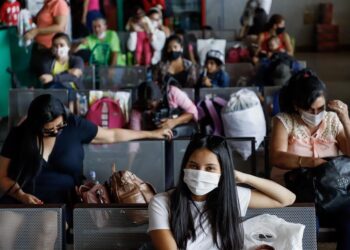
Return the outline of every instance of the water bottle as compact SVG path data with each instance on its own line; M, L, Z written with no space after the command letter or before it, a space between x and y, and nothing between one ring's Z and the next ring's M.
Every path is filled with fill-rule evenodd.
M99 182L96 177L96 172L92 170L92 171L89 172L90 179L93 184L99 184Z
M77 93L78 105L78 114L82 116L85 116L88 110L88 105L87 96L85 94L81 94Z
M101 126L107 128L108 128L108 111L109 113L108 108L108 106L106 102L103 102L102 106L101 119Z

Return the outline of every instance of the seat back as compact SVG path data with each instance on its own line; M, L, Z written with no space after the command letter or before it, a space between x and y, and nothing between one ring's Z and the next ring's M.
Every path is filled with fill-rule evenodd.
M304 206L303 204L296 204L292 207L278 208L254 209L248 209L246 216L247 218L262 214L268 214L275 215L287 221L287 222L304 224L305 228L303 238L303 249L317 249L316 226L316 220L315 209L312 205L308 204Z
M162 140L148 140L140 141L124 142L116 144L102 145L94 145L92 144L84 146L85 155L84 162L84 168L83 172L86 177L89 177L89 171L95 171L98 180L102 183L109 180L112 173L111 167L113 163L116 163L117 170L129 170L144 181L151 183L156 188L157 192L161 192L165 190L165 142Z
M9 95L9 122L8 124L9 128L15 126L25 118L30 104L37 96L44 94L50 94L56 97L62 101L64 105L68 106L68 90L64 89L11 89Z
M135 88L141 83L145 81L147 76L146 67L142 66L128 66L124 67L118 66L110 67L99 67L97 74L98 74L100 81L100 89L109 90L114 90L122 88Z
M225 65L225 69L228 74L229 74L230 78L230 86L237 86L239 81L243 81L242 78L245 78L244 82L249 83L255 73L254 67L251 63L239 62L241 63L227 64Z
M232 93L236 92L243 88L246 88L251 90L257 93L258 94L259 93L259 89L256 87L227 87L223 88L201 88L199 91L199 99L201 100L205 99L205 97L213 98L214 97L220 97L226 100L229 100Z
M147 233L148 223L142 224L137 224L133 223L129 215L137 213L147 217L147 205L137 205L133 206L129 205L128 206L118 205L98 206L80 205L75 208L73 213L74 233L74 249L99 249L103 250L116 249L123 249L127 250L136 249L147 249L146 246L151 245L150 241L151 241ZM105 227L101 228L96 227L96 224L93 219L97 212L108 214L108 223Z
M49 245L53 244L53 249L58 250L65 248L65 237L64 228L65 224L64 211L64 205L35 205L0 205L0 249L48 249Z

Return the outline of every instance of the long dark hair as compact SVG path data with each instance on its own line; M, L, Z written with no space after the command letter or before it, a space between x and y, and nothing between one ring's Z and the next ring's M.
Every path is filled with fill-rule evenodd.
M10 176L13 178L22 186L30 179L36 176L41 167L43 151L43 133L42 131L45 124L52 121L58 117L63 115L63 120L67 121L67 116L65 108L63 104L60 100L49 94L45 94L39 96L32 101L29 107L26 120L17 128L23 133L21 133L22 137L19 146L19 158L14 160L16 167L12 173L15 176Z
M290 114L294 113L298 113L295 107L298 107L305 110L309 109L314 101L321 96L326 96L326 86L319 78L314 72L309 69L304 69L292 76L287 85L282 88L280 93L279 102L281 112L285 112Z
M137 111L143 112L147 110L148 108L148 102L151 101L158 101L162 100L163 96L163 94L161 90L157 84L155 82L151 81L145 81L138 86L137 90L137 94L138 98L133 107L133 108L139 110Z
M278 14L273 14L270 18L266 25L266 27L265 31L270 31L273 27L275 24L279 24L280 23L284 20L285 20L283 16Z
M192 139L186 150L182 163L181 172L177 186L170 197L170 226L175 240L179 249L186 249L187 241L191 239L195 240L197 236L195 232L195 227L190 207L192 200L191 192L183 180L184 176L184 169L190 157L196 150L205 148L211 151L217 156L221 169L221 175L218 187L209 193L205 202L205 208L201 215L205 213L208 215L208 219L212 229L213 240L217 247L221 249L231 249L235 250L242 249L243 245L243 238L242 229L240 223L240 212L234 174L234 168L231 153L224 138L217 136L204 136L196 134ZM219 235L220 239L216 236Z

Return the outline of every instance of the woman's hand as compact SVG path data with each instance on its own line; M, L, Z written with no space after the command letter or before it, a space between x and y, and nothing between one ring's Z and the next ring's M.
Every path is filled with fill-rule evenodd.
M342 123L342 124L350 122L349 120L348 107L346 104L339 100L331 100L330 102L329 100L328 106L332 111L336 112L339 118Z
M20 195L19 194L18 200L23 203L26 204L44 204L43 201L42 201L33 195L25 193L24 193Z
M39 79L40 80L42 84L46 84L52 81L53 81L53 76L50 74L44 74L40 76Z
M24 34L24 40L33 40L38 34L38 29L36 28L34 28L30 30Z
M171 129L167 128L159 128L161 129L154 130L152 131L153 135L152 137L158 139L164 139L171 140L173 136L173 133Z
M249 175L245 173L235 170L235 180L237 184L240 183L246 183L247 179Z
M157 126L160 128L173 129L176 125L175 121L173 120L175 119L162 119L160 124Z

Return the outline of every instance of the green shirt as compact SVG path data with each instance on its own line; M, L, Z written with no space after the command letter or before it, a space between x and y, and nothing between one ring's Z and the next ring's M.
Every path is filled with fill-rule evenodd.
M99 40L96 36L97 35L90 35L86 37L86 43L84 44L79 45L78 49L87 49L91 51L92 51L94 47L98 44L103 44L101 43L107 44L110 46L111 52L120 52L120 44L118 36L116 32L111 30L107 30L105 38L103 40ZM98 50L94 53L96 61L102 61L104 57L101 53L103 52L99 50Z

